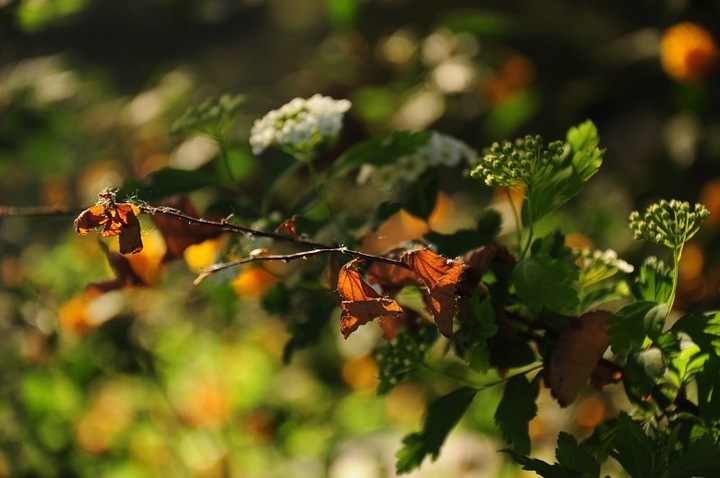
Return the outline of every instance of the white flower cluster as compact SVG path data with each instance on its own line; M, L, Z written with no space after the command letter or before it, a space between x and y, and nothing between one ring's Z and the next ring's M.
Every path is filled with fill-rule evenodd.
M344 99L338 100L317 94L308 99L296 98L276 110L272 110L263 117L255 121L251 129L250 142L254 154L259 154L272 145L305 152L310 151L321 142L326 139L332 139L338 134L342 126L343 115L351 106L350 101Z
M587 248L578 251L581 268L587 270L600 268L603 269L613 269L625 273L632 273L634 269L632 265L619 258L615 250L609 249L604 251L600 250L591 250Z
M413 154L399 158L396 163L377 167L370 165L366 165L362 168L357 182L363 183L369 180L381 190L390 190L399 182L411 183L419 178L428 168L437 166L454 167L464 160L469 162L475 159L478 153L462 141L447 135L432 130L431 136L427 144L419 149Z

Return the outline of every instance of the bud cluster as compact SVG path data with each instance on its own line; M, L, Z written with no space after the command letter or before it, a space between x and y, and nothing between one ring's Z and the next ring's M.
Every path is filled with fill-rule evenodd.
M508 141L493 144L488 150L477 167L471 172L471 176L483 179L487 186L501 186L505 187L522 185L529 187L535 182L562 162L566 154L566 149L563 141L553 141L544 148L542 137L537 136L527 136L512 143Z
M409 379L412 375L425 361L429 349L437 337L437 331L435 327L421 322L417 329L411 332L407 331L402 331L391 341L375 352L375 357L378 363L380 383L378 387L378 393L385 393L396 385Z
M633 231L636 239L642 239L677 250L694 235L709 215L707 208L701 204L696 204L692 206L687 202L675 200L662 200L657 203L650 205L642 216L638 211L633 211L629 216L630 227Z

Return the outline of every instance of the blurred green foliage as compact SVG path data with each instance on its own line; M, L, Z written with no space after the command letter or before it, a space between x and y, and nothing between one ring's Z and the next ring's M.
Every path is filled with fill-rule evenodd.
M705 81L684 84L666 77L656 56L663 29L682 20L696 20L717 36L720 2L524 1L472 1L229 0L10 0L0 2L0 205L56 207L73 211L94 203L98 192L109 186L148 202L176 193L190 193L202 213L243 221L267 213L267 224L278 225L308 194L308 178L288 168L294 161L279 151L253 157L246 139L253 120L293 97L321 92L354 101L341 145L356 143L374 132L390 137L396 129L434 129L453 134L480 151L493 140L533 133L560 138L568 126L592 117L608 150L604 170L561 219L566 231L584 231L602 246L639 258L624 224L628 211L661 195L703 201L719 216L720 97L715 73ZM120 290L87 301L82 294L86 284L113 276L99 247L73 234L71 215L43 217L0 217L0 476L214 477L393 476L400 435L417 428L426 404L449 392L447 380L421 374L382 398L376 397L375 337L369 328L345 341L325 321L333 303L327 295L311 289L295 304L275 285L263 299L279 311L295 311L311 336L292 334L295 325L266 312L251 293L237 294L236 272L195 286L191 260L172 263L163 271L151 266L165 252L146 236L146 257L136 264L156 286L140 290ZM489 405L471 407L451 448L458 452L423 471L421 476L464 476L461 470L478 470L479 476L517 476L516 467L502 463L494 451L501 447L492 415L501 393L490 389L475 399ZM712 245L720 233L712 218L685 273L690 280L677 298L684 306L717 301L719 253ZM431 186L452 192L459 208L474 216L493 199L454 169ZM326 191L360 223L376 199L354 184L342 183ZM583 421L561 422L550 404L529 438L552 448L557 428L588 434ZM235 116L220 115L221 129L209 128L213 98L243 94L243 105L224 103ZM208 114L190 121L183 113L198 104ZM317 277L295 276L296 284L317 287ZM608 394L602 406L608 414L621 406ZM306 339L321 345L300 352ZM183 117L183 136L171 129ZM361 147L343 157L350 165Z

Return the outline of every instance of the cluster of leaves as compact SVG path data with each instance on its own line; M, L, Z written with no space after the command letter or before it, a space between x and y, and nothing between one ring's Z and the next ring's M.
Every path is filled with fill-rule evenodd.
M295 351L313 344L334 309L326 291L334 291L341 312L340 331L346 339L363 325L376 320L388 342L375 352L380 369L379 393L385 393L440 357L428 353L437 343L445 342L442 355L460 358L466 374L496 372L505 388L494 419L509 447L505 451L526 468L547 477L599 476L601 464L611 456L633 476L709 476L720 472L717 386L720 369L720 313L690 314L667 326L677 281L677 266L682 247L706 216L699 205L694 210L676 201L674 221L683 220L684 240L673 242L675 266L671 271L656 260L644 263L631 290L619 273L626 271L608 255L573 254L560 231L536 238L536 223L577 195L601 165L603 154L595 126L589 121L570 129L565 140L546 144L536 136L492 146L471 175L492 186L520 188L526 193L517 221L516 253L496 241L499 219L493 213L478 219L478 229L428 235L424 243L414 242L380 255L363 252L359 247L362 236L404 208L427 219L430 207L419 208L415 198L436 196L435 170L379 206L362 221L333 214L326 188L316 184L315 196L301 205L294 219L276 221L275 230L240 225L228 220L200 219L187 209L118 203L108 191L75 221L79 234L99 227L105 236L120 235L122 254L139 251L136 216L141 211L152 214L169 243L175 235L191 237L175 245L174 256L217 231L237 234L232 253L243 255L243 241L267 240L264 247L208 269L201 278L243 263L317 258L292 271L262 299L268 312L292 315L286 359ZM581 444L568 434L559 435L555 465L529 458L531 445L527 423L537 414L536 399L543 382L563 407L572 403L589 380L597 389L621 381L636 410L601 424L591 438ZM436 458L448 433L455 427L484 385L460 387L429 404L422 430L406 437L398 454L397 472L407 472L419 466L427 455ZM344 152L328 169L323 180L341 181L361 165L389 165L426 144L429 134L400 132L385 138L366 140ZM615 313L595 307L624 295L626 305ZM308 238L342 235L343 246L328 245ZM591 274L593 258L604 257L599 274ZM305 156L302 161L317 181L315 166ZM207 229L204 233L192 235L193 226ZM297 317L297 309L307 309L305 317Z

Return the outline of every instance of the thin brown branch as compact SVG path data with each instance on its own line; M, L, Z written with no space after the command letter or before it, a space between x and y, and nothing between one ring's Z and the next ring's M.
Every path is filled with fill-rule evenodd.
M287 261L299 259L306 259L312 256L326 254L340 254L359 259L392 264L400 267L409 268L404 262L384 256L380 256L350 249L344 246L334 247L306 240L299 237L254 229L249 227L230 223L225 220L217 221L208 219L191 217L177 209L164 206L154 206L143 205L139 208L144 212L150 214L164 214L173 216L192 224L216 227L227 232L244 234L253 237L265 237L280 241L290 242L303 247L307 247L312 249L295 253L272 255L256 255L215 265L203 270L195 280L196 285L209 276L226 269L251 262L266 261Z

